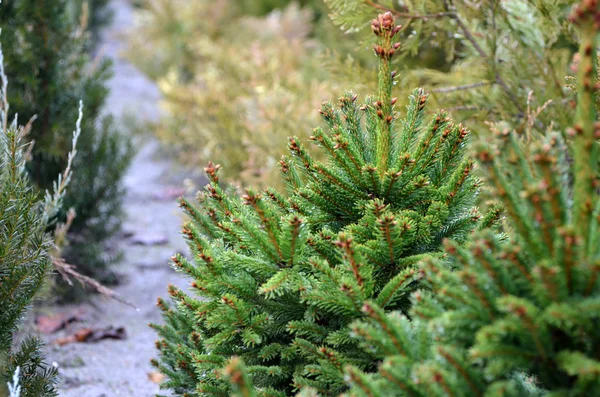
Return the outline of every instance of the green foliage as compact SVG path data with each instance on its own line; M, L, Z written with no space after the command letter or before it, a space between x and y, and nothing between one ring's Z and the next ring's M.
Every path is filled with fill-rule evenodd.
M174 256L173 266L193 279L190 294L171 286L168 290L175 304L174 308L159 300L167 324L155 327L162 339L157 344L161 359L153 363L169 378L163 386L178 394L200 396L226 396L234 392L243 395L278 396L292 395L299 387L310 385L325 395L336 395L345 389L342 369L349 363L363 369L374 369L373 355L359 348L347 325L365 315L360 311L364 302L373 298L387 310L408 310L410 293L418 287L421 276L414 264L426 257L441 257L441 242L448 237L462 242L472 229L492 221L497 214L481 219L473 205L478 188L471 161L465 158L466 128L453 124L443 111L426 124L424 119L427 97L422 90L415 90L403 118L393 109L397 101L392 96L394 74L389 63L397 47L393 40L397 30L389 13L378 20L379 95L359 103L357 95L345 94L337 107L325 102L320 111L328 131L317 128L311 138L327 162L320 162L301 145L299 138L290 138L290 156L280 161L288 196L272 188L259 192L249 189L241 196L220 186L217 165L205 168L211 182L198 197L198 206L182 199L181 204L191 220L182 229L188 241L192 259ZM231 389L228 377L236 386Z
M13 336L26 310L35 296L40 291L52 266L48 253L50 242L45 232L46 224L43 218L43 208L31 186L24 171L24 161L22 151L22 143L23 129L12 126L2 131L2 161L0 165L0 214L2 214L2 226L0 230L0 314L0 391L11 377L16 367L21 367L24 375L23 391L22 396L34 397L55 396L54 387L56 371L45 367L39 352L39 342L34 340L25 341L17 348L13 348Z
M355 323L353 328L368 351L376 351L377 359L384 360L377 374L368 374L352 367L348 368L352 396L595 396L600 388L600 333L597 325L600 320L599 245L598 154L598 114L596 110L596 48L600 7L596 1L582 1L570 18L579 29L580 39L577 109L572 117L572 128L527 145L522 144L515 133L499 132L495 144L478 149L478 158L506 209L509 241L502 241L488 232L478 233L466 247L449 242L446 251L455 261L456 269L450 269L436 259L426 259L422 267L430 292L416 292L409 320L398 313L386 315L375 301L362 308L371 320ZM561 135L570 137L566 145Z
M70 180L70 170L77 140L80 133L81 112L73 141L73 150L69 155L70 160L66 172L60 176L54 187L53 194L47 193L45 201L41 200L31 185L26 170L25 154L27 147L22 141L31 127L18 127L16 119L9 127L8 120L7 79L4 72L3 55L0 50L0 101L1 105L0 118L0 126L2 130L0 138L0 321L0 395L9 395L6 386L18 367L21 374L21 397L55 397L56 369L45 365L40 351L41 345L37 339L27 339L17 346L14 340L14 335L27 309L44 284L52 266L52 262L48 252L51 246L49 236L45 233L49 220L54 217L64 197L64 191Z
M302 0L298 1L292 0L235 0L235 4L239 9L242 14L247 15L259 15L257 16L265 15L277 9L283 9L287 7L292 3L298 4L300 7L304 8L309 7L315 11L322 10L321 2L318 0Z
M128 141L115 131L110 119L101 117L100 113L108 92L104 84L110 73L110 64L104 61L92 67L86 52L88 34L70 19L68 0L33 1L29 0L9 0L3 2L0 12L0 21L4 27L6 70L12 77L12 89L10 93L11 110L25 120L37 115L27 139L35 143L27 167L37 189L43 191L50 188L57 175L65 168L71 139L62 127L77 117L77 103L81 98L86 106L86 118L83 122L79 156L75 165L80 171L74 175L75 181L65 200L73 207L77 215L70 230L71 243L64 254L82 273L101 278L107 265L107 258L102 254L107 239L116 229L119 222L120 201L122 196L121 179L131 154ZM60 213L58 221L65 222L65 213Z
M369 21L380 11L390 9L404 26L400 33L403 45L399 50L401 63L408 62L407 57L434 54L445 54L445 64L433 67L418 63L407 70L405 79L411 85L416 83L431 91L434 106L448 109L456 120L466 121L481 130L485 122L503 122L521 134L545 134L550 124L563 130L568 126L570 110L564 105L571 97L564 85L564 79L576 47L576 36L566 18L574 1L485 0L476 2L422 0L401 2L389 0L374 1L352 0L324 0L330 7L333 21L345 30L358 31L366 35L369 28ZM528 125L527 104L535 109L549 102L549 110L538 115L535 125Z
M316 110L329 93L342 90L342 82L360 88L363 80L360 66L344 54L332 55L315 35L327 33L328 42L347 42L325 17L314 23L315 14L311 8L301 8L294 4L265 16L249 17L238 0L205 1L162 0L145 2L138 14L139 20L137 31L131 38L130 60L158 83L164 97L165 116L156 128L157 137L176 148L185 164L203 165L210 160L223 164L226 180L262 187L280 185L277 163L280 155L285 151L285 138L295 135L307 138L304 134L321 121ZM328 72L330 63L341 69L353 68L351 81L344 75ZM246 4L265 5L253 1ZM199 141L203 150L197 150Z

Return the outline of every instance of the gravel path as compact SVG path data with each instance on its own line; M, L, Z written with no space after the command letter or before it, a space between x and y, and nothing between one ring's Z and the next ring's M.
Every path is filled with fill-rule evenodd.
M124 204L126 219L124 225L124 236L118 243L124 252L124 261L116 269L124 281L116 290L124 298L137 306L138 310L101 296L94 297L90 303L73 307L62 307L56 310L67 312L82 309L84 322L70 325L69 329L44 337L48 345L48 361L58 364L62 380L59 390L60 397L111 397L115 396L150 397L159 391L158 386L149 380L149 375L153 370L148 361L155 356L154 343L156 336L147 324L151 322L160 322L161 316L155 305L157 296L165 296L168 283L184 285L185 281L168 266L170 256L176 252L186 252L185 244L179 233L182 217L174 199L182 183L167 160L157 160L158 143L151 138L145 137L124 182L128 191ZM133 8L129 0L110 0L115 14L114 21L102 37L101 53L114 60L114 77L110 82L111 94L106 111L115 115L118 120L131 113L142 120L153 120L159 114L158 103L160 95L156 86L120 56L125 47L122 41L122 34L133 22ZM57 346L53 341L82 327L103 328L108 326L125 327L127 334L127 340L106 340L95 343L79 343Z

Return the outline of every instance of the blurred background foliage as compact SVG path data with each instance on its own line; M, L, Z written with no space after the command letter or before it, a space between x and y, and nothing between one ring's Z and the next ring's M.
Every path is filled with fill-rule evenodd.
M263 187L280 184L278 160L285 151L288 136L298 135L306 139L321 121L317 111L321 102L331 98L332 93L342 93L344 89L361 89L375 61L366 51L355 52L356 41L347 37L327 19L323 2L305 1L306 7L287 1L220 0L216 1L149 0L141 2L137 30L131 36L130 59L149 76L158 82L164 97L163 105L167 115L156 128L159 138L179 149L182 161L189 164L203 166L210 160L223 164L225 177L231 181ZM329 49L324 40L340 42L338 48Z
M101 113L108 94L106 83L111 74L111 65L109 61L92 59L90 52L92 48L90 27L86 18L100 22L100 17L95 19L85 12L76 17L74 5L82 5L81 0L4 0L0 9L0 23L3 29L2 37L6 73L11 76L9 95L11 116L18 114L20 122L24 123L36 116L26 140L34 142L26 168L39 195L51 188L58 175L65 168L71 144L72 128L78 116L78 104L81 99L85 107L81 133L72 184L64 200L64 210L58 214L56 221L62 223L66 222L68 209L73 208L76 214L68 233L68 243L62 253L67 262L76 266L79 272L105 282L115 280L109 267L120 256L110 242L120 228L122 216L121 203L124 192L121 181L133 153L129 139L117 129L111 118ZM58 277L57 290L63 298L72 299L81 296L79 289L64 285ZM100 13L101 8L91 8L95 12Z

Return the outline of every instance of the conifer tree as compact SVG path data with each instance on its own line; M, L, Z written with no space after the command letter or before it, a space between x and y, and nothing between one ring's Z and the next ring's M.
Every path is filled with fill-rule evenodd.
M16 350L13 345L13 336L27 308L44 284L52 266L48 251L51 242L45 232L47 226L43 218L43 208L24 171L25 164L22 151L24 128L14 125L8 126L4 124L2 132L0 175L0 213L3 221L0 233L0 395L5 396L7 392L5 388L17 366L23 370L22 397L48 397L56 395L54 388L56 370L45 366L40 350L41 342L34 338L26 339ZM3 121L8 116L3 111Z
M62 127L77 117L77 102L81 99L85 102L87 115L82 125L82 133L76 167L80 171L75 174L73 187L65 198L67 208L74 208L76 216L70 229L70 244L63 252L65 259L76 266L81 273L103 279L109 258L105 241L119 229L123 191L121 181L131 156L129 141L115 130L112 120L101 116L101 111L108 93L105 83L110 74L110 63L103 61L92 67L87 51L88 33L72 21L68 6L71 0L5 0L0 8L0 22L4 28L6 69L11 78L12 89L10 93L11 110L25 120L37 115L27 139L34 143L27 169L36 188L41 192L51 188L56 177L66 166L71 138ZM57 214L57 221L66 221L66 210Z
M441 257L441 242L448 237L462 242L473 228L493 222L498 212L482 219L473 206L479 183L473 175L473 162L464 156L468 130L454 123L441 111L426 125L423 120L427 96L422 90L415 90L403 119L394 109L396 99L392 97L394 75L389 63L399 45L393 39L399 29L388 12L372 23L378 42L374 49L380 64L378 97L368 97L359 105L357 95L349 93L341 97L339 109L326 102L320 111L330 131L315 130L312 139L329 159L325 164L315 160L295 136L289 140L291 157L281 159L282 174L288 187L287 197L273 188L262 192L248 189L242 197L220 186L217 165L205 168L211 182L199 196L197 206L183 199L180 203L191 219L183 228L193 258L173 257L174 267L193 278L190 294L171 286L169 292L177 306L171 307L159 300L167 324L155 327L162 339L157 342L161 360L153 363L169 378L163 386L183 396L226 396L233 392L222 369L234 355L245 362L231 367L235 378L236 368L245 365L244 377L259 396L288 396L304 385L313 386L325 395L335 395L345 389L342 368L348 364L375 369L372 355L361 350L350 334L348 324L364 315L360 310L365 300L374 299L386 310L408 310L410 293L418 286L420 275L414 264L425 257ZM237 392L245 395L247 386Z
M598 159L597 66L597 37L600 30L600 4L595 0L582 0L570 18L579 31L578 97L571 128L564 132L569 141L563 142L560 132L532 145L522 145L514 132L497 131L497 146L480 148L478 156L506 209L509 228L508 241L502 241L490 233L478 233L466 248L449 241L446 251L456 261L457 269L452 271L436 260L426 259L422 267L431 292L415 292L411 320L399 313L386 314L375 301L362 306L371 321L355 323L354 332L362 338L365 348L376 351L379 359L384 360L377 375L367 374L352 367L347 368L352 387L351 396L594 396L600 389L600 322L599 241Z
M66 169L58 178L53 187L52 193L48 192L43 200L32 186L26 170L26 155L31 144L26 144L23 139L31 130L31 121L24 127L18 126L16 117L9 125L9 105L7 93L8 82L4 69L4 56L0 50L0 240L0 396L8 396L7 382L12 379L15 373L20 374L20 397L55 397L56 368L46 365L41 350L41 342L35 338L27 338L18 345L13 338L26 311L37 294L44 285L52 267L52 261L49 254L52 243L46 231L63 202L65 191L71 179L71 172L78 139L81 132L82 108L80 103L77 126L72 139L72 148L69 153Z

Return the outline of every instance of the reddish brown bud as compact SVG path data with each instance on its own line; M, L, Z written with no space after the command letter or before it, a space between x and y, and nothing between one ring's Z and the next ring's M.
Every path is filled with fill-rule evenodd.
M377 21L376 19L372 21L371 28L373 32L376 36L379 36L381 32L381 25L378 20Z
M382 28L387 30L391 29L394 23L394 18L391 12L389 11L388 11L383 14L378 15L378 19L381 24Z
M374 50L376 54L380 57L381 57L385 54L385 50L379 45L375 45Z

